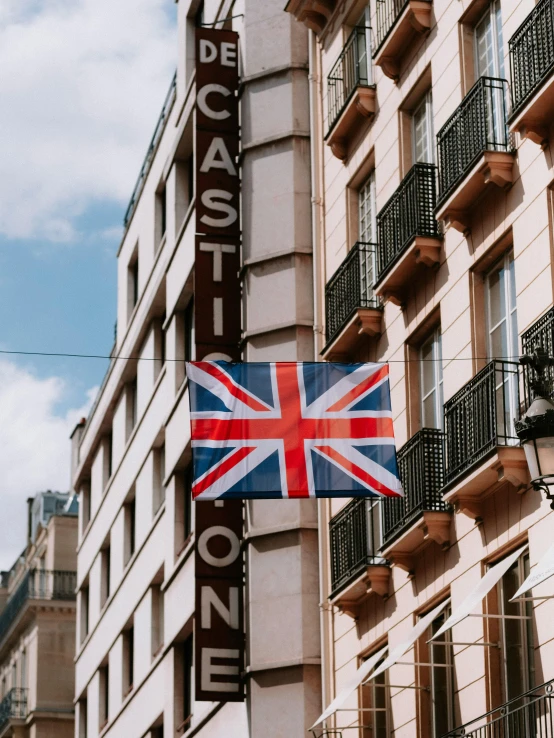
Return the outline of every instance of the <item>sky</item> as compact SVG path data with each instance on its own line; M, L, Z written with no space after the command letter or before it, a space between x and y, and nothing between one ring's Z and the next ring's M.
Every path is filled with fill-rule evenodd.
M109 354L113 344L116 313L116 253L124 230L121 222L176 66L176 6L174 0L0 0L0 318L0 351ZM9 569L26 545L26 499L44 489L69 490L69 436L77 421L88 412L108 365L106 360L0 354L0 570Z

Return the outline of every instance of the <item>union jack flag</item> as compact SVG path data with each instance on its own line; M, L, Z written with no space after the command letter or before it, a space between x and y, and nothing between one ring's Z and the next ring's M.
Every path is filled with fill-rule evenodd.
M341 497L362 496L402 496L398 472L394 439L387 364L279 363L229 363L217 361L187 362L190 398L193 462L192 499Z

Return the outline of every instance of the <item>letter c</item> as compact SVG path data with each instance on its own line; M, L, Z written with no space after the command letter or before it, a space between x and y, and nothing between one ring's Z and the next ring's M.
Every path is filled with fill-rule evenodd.
M211 93L218 93L226 97L232 95L231 91L222 85L218 84L207 84L197 93L197 102L198 106L204 115L215 120L223 120L230 117L231 113L228 111L214 111L208 104L206 98Z

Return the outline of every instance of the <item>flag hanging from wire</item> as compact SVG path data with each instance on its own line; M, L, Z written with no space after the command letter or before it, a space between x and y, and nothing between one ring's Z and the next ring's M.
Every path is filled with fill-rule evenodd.
M395 449L387 364L370 363L359 364L313 363L227 363L216 360L186 363L190 399L193 470L192 496L194 500L330 497L385 497L402 496Z

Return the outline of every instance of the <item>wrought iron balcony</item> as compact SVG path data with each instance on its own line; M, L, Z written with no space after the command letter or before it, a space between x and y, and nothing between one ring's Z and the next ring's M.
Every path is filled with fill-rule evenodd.
M175 72L157 123L138 177L128 206L124 218L124 228L128 227L141 194L156 151L161 138L176 96L177 82L177 72Z
M375 64L381 67L387 76L396 80L399 76L401 61L415 36L429 30L431 23L431 0L376 0L376 43L373 55Z
M444 410L446 441L446 485L450 485L460 477L468 472L498 447L519 445L513 424L519 413L519 399L518 364L513 362L493 360L449 400L445 404Z
M15 719L24 720L27 716L27 704L28 690L21 688L12 688L5 696L0 703L0 732L6 727L11 720Z
M487 77L481 77L465 97L462 102L438 133L437 142L439 165L439 191L437 217L444 218L443 205L448 202L448 210L467 211L488 183L492 182L500 187L508 187L512 181L513 151L512 139L507 127L508 84L506 80ZM453 194L457 195L455 201L450 201Z
M444 482L444 433L438 429L424 428L416 433L397 453L400 476L403 484L404 498L384 500L382 504L383 518L383 548L385 548L415 522L424 512L448 512L448 506L443 501L441 492Z
M549 356L554 356L554 307L552 307L522 334L522 354L533 354L536 349L541 348L545 350ZM533 373L531 367L523 366L525 401L525 406L529 407L533 399L533 394L530 386ZM554 367L550 367L546 369L550 382L551 391L554 390Z
M536 94L539 99L533 100L533 110L526 111L529 113L518 121L514 128L538 143L542 143L546 136L552 115L552 105L554 101L554 85L545 84L552 76L554 69L554 0L540 0L509 41L513 107L510 119L510 123L519 118L520 114ZM543 86L551 88L542 90Z
M0 613L0 640L1 642L28 601L33 600L75 600L76 573L66 571L33 569L26 572L21 581L6 603L5 607Z
M443 738L554 738L554 719L552 711L554 704L554 682L550 681L527 692L507 702L501 706L461 726L441 737Z
M334 154L341 159L347 158L347 141L357 124L362 119L371 117L375 112L375 87L372 83L370 52L370 27L356 26L350 35L327 79L328 121L328 131L326 139Z
M397 190L377 215L378 240L377 257L377 295L400 288L406 281L411 279L414 265L420 261L429 266L437 262L441 236L434 212L436 201L436 168L433 164L416 163L404 178ZM405 263L399 273L394 275L392 285L383 284L385 277L408 251L413 258ZM416 244L418 238L421 242Z
M325 290L326 310L326 337L327 345L323 352L325 358L329 358L328 353L331 348L336 352L348 353L351 343L356 341L360 332L358 325L354 326L353 335L345 336L341 335L353 320L361 324L361 331L373 336L380 327L381 316L380 314L381 306L379 298L373 293L373 284L375 280L375 253L377 248L375 244L358 242L352 248L327 285ZM336 345L340 336L341 347Z

